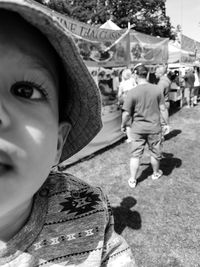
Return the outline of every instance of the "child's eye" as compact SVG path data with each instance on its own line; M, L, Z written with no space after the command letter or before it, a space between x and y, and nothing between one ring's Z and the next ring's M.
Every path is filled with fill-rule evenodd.
M41 86L36 84L32 82L16 82L11 88L11 92L12 94L21 98L24 98L32 100L42 100L46 99L47 95L45 90L41 88Z

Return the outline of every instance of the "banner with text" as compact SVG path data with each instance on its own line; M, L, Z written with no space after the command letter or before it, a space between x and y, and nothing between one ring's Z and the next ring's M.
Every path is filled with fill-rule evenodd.
M167 62L168 54L168 38L159 38L151 36L127 29L123 30L115 30L105 29L79 22L68 17L55 12L54 16L64 28L72 34L74 38L80 54L87 66L93 67L94 66L114 67L121 66L125 66L131 63L136 63L140 62L147 64L163 63Z
M56 18L62 26L72 34L80 54L87 66L93 67L94 66L101 66L108 67L119 66L123 66L128 64L129 56L128 47L128 33L127 29L123 30L112 30L104 29L94 26L89 25L72 19L68 17L56 13Z

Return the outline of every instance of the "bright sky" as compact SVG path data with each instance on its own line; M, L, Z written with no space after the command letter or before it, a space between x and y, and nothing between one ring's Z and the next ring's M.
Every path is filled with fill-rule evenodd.
M166 15L170 17L171 24L175 27L179 24L182 26L182 30L183 34L191 38L200 42L200 0L166 0Z

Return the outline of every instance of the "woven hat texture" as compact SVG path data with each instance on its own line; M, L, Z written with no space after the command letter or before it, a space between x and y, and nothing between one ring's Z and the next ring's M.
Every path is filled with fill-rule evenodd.
M58 13L32 0L0 0L0 9L5 9L16 12L24 18L28 22L40 30L45 35L60 57L64 68L64 75L70 77L71 94L70 105L68 100L62 117L70 118L72 124L72 128L64 145L60 161L61 162L67 159L76 153L88 144L96 135L100 130L102 126L101 117L101 103L99 90L81 58L76 47L70 32L59 23ZM65 86L62 87L67 91L67 82Z

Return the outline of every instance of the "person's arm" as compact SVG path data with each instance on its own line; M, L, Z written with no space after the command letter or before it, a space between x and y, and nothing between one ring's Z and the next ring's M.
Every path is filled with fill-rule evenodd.
M168 100L168 98L170 87L170 83L166 82L168 81L163 80L159 80L158 85L160 88L165 98L165 100L169 101Z
M168 113L168 111L165 104L165 99L162 93L160 94L160 98L159 107L161 116L163 119L166 125L168 125L169 121L168 123L168 116L169 118Z
M132 118L132 114L134 109L134 102L132 92L132 90L130 90L127 94L124 100L124 103L122 109L122 118L121 129L124 133L126 130L126 125L128 121Z
M167 126L169 122L168 121L168 116L167 107L166 109L165 104L160 104L160 112L163 119L166 125L167 123Z
M129 113L127 111L123 111L122 113L122 117L121 130L122 132L126 132L126 125L128 121L129 121L131 117Z

